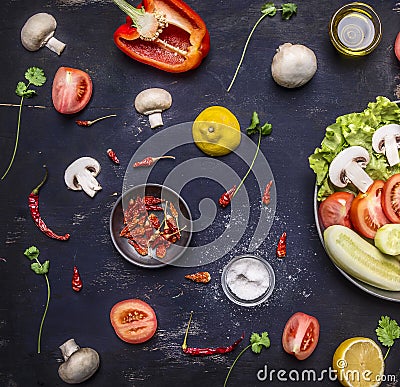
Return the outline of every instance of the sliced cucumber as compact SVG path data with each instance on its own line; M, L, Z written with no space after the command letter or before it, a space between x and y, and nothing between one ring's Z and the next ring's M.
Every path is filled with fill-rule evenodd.
M335 264L347 273L363 282L382 289L394 291L400 291L400 262L395 258L385 254L365 240L352 230L346 227L339 225L334 225L327 228L324 232L324 237L325 247L329 255Z
M400 224L387 224L379 228L374 239L375 245L379 250L385 254L395 256L400 255Z

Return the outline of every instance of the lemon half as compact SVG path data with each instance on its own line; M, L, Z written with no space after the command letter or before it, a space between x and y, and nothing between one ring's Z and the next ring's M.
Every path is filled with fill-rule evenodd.
M221 106L211 106L202 111L195 120L192 127L192 133L193 139L198 148L208 155L213 156L222 156L228 154L239 146L241 139L240 125L234 114L226 108Z
M384 361L381 349L376 342L369 338L361 337L355 337L346 340L339 345L334 354L333 359L333 369L336 370L338 379L343 386L352 387L376 387L380 385L384 374Z

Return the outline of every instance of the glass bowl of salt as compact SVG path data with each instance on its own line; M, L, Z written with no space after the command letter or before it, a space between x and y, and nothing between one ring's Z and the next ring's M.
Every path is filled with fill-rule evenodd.
M268 299L272 293L275 285L275 275L271 266L266 260L254 255L247 254L235 257L227 264L223 270L221 280L222 287L227 297L233 302L239 305L249 307L257 305L262 303Z

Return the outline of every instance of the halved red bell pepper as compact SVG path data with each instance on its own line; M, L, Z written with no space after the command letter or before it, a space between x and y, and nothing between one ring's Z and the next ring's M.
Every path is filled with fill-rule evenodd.
M117 29L114 34L114 41L119 49L132 58L138 61L168 72L176 73L184 72L197 67L208 53L210 48L210 39L208 31L204 22L199 15L181 0L143 0L141 7L137 8L123 0L112 0L127 15L126 22Z

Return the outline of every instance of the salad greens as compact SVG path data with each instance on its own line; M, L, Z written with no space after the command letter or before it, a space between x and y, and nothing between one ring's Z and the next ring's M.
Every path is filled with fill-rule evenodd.
M318 194L318 200L322 200L331 194L335 191L333 185L329 182L328 172L330 164L337 154L347 147L356 145L364 147L369 153L371 159L365 170L373 180L379 179L386 180L392 175L396 173L400 173L400 164L390 167L384 154L378 154L372 150L372 134L380 127L387 124L400 122L400 109L398 105L385 97L378 96L375 102L371 102L363 112L346 114L337 118L335 123L327 127L325 136L321 143L321 147L316 149L309 159L310 166L316 174L316 182L319 187Z

